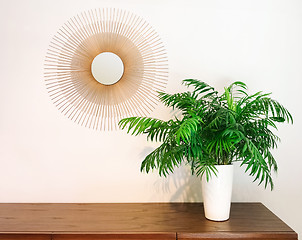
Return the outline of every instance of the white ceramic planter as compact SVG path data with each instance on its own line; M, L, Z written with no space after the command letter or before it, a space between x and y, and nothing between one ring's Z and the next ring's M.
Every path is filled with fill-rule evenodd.
M232 192L233 176L233 165L216 165L217 173L217 178L214 173L207 183L205 174L202 178L202 192L204 204L205 217L210 220L217 221L224 221L229 219L231 199Z

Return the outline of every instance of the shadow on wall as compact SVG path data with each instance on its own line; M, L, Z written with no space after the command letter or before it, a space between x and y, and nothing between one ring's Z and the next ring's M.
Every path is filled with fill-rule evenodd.
M170 202L202 202L201 183L200 177L192 176L191 172L190 167L183 164L183 165L178 168L175 168L173 173L171 173L166 177L162 176L162 177L158 175L158 170L155 169L154 171L158 176L157 180L154 183L154 187L157 193L162 193L165 195L170 195ZM150 152L155 149L151 147L145 147L141 153L139 158L144 159Z
M201 202L202 200L201 185L201 179L195 176L192 176L191 172L188 166L183 166L180 168L176 170L174 174L173 173L170 177L176 189L176 190L173 194L170 199L170 201L175 202L181 201L184 202Z

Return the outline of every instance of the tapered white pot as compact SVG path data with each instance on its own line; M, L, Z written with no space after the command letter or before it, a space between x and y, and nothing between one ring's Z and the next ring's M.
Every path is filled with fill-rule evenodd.
M217 165L215 166L218 171L216 177L213 173L211 177L208 182L205 175L203 175L202 180L202 192L204 204L205 217L210 220L217 221L224 221L229 219L231 201L233 178L233 165Z

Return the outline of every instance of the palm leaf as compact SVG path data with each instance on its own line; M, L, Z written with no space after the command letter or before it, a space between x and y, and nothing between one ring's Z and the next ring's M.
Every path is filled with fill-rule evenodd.
M258 180L260 184L264 183L265 187L269 186L273 189L272 171L278 171L277 163L272 154L271 150L277 147L279 139L271 129L278 130L278 123L286 122L293 123L293 117L285 107L275 100L270 98L270 93L257 92L253 94L248 94L246 84L240 81L234 82L224 89L224 93L219 96L217 91L205 82L194 79L185 79L182 83L188 87L192 87L193 91L172 94L159 92L159 100L166 106L180 111L181 117L174 117L167 121L145 117L133 117L122 119L119 123L120 129L127 129L128 133L134 135L145 134L148 140L161 142L160 146L146 156L141 165L141 171L148 172L156 168L161 176L166 176L174 171L183 161L190 165L192 173L201 176L205 175L208 180L216 171L215 164L230 164L235 161L241 161L241 166L246 166L246 171L254 177L254 181Z

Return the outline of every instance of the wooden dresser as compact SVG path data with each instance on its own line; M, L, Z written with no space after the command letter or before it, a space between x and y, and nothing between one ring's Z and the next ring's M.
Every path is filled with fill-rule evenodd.
M297 240L297 234L283 222L264 206L260 203L233 203L231 209L231 215L230 220L223 222L215 222L206 220L204 216L202 203L112 203L100 204L82 203L64 204L50 203L24 204L4 203L0 205L0 240L112 240L121 240L125 239L138 240L176 240L221 239L225 240L236 239L242 239L249 240L253 239L274 240L282 239L291 240Z

